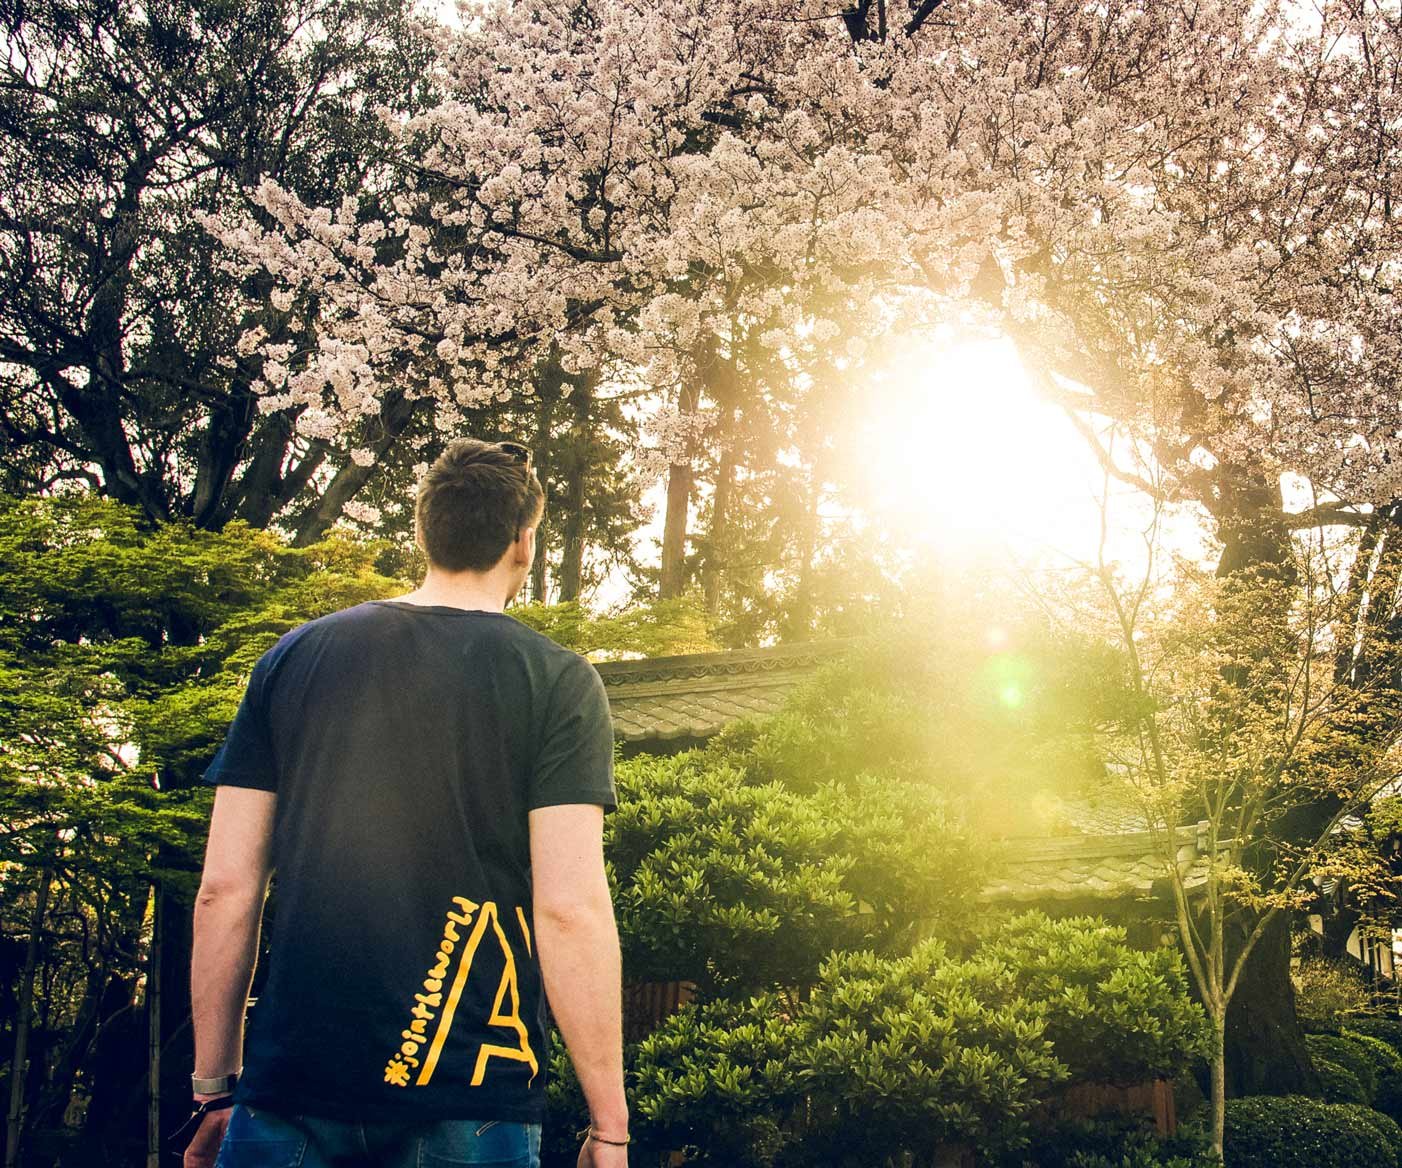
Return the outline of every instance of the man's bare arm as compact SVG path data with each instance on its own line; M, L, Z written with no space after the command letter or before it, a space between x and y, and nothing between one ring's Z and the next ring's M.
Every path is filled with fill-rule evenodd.
M238 1070L241 1064L245 1006L255 964L264 903L270 874L271 842L276 799L273 792L221 785L216 793L201 883L195 906L192 963L192 1005L195 1047L195 1074L203 1079Z
M533 809L529 814L535 930L539 961L552 1013L564 1038L590 1110L592 1122L600 1137L622 1140L627 1134L628 1115L623 1083L621 962L616 922L605 873L602 846L603 808L595 804L571 804Z

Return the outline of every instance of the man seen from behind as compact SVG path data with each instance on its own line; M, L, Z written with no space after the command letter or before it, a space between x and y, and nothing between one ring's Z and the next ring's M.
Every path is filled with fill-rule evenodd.
M537 1167L548 1056L546 996L589 1104L592 1124L579 1153L579 1168L625 1168L629 1120L622 1087L620 952L602 856L602 815L615 805L611 725L602 680L586 659L523 625L503 611L530 573L544 497L524 446L464 439L452 443L419 483L415 536L429 563L423 586L404 597L361 603L292 629L258 660L227 738L204 777L217 788L196 914L192 967L195 1127L184 1168L402 1168L456 1164ZM256 958L264 899L276 874L270 965L244 1041L244 1012Z

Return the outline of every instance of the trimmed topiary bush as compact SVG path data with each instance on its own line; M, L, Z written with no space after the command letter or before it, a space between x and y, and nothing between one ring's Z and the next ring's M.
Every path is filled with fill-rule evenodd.
M1402 1165L1402 1127L1390 1117L1371 1108L1352 1104L1343 1104L1360 1124L1365 1124L1377 1130L1388 1142Z
M1379 1083L1387 1075L1402 1074L1402 1054L1382 1039L1344 1027L1341 1031L1340 1036L1359 1045L1368 1055Z
M1380 1079L1379 1086L1372 1107L1402 1124L1402 1075L1385 1075Z
M1074 1080L1128 1083L1170 1076L1207 1053L1211 1027L1204 1012L1189 994L1185 962L1176 948L1161 947L1146 951L1129 946L1124 928L1097 917L1053 918L1038 910L1017 914L993 927L977 949L980 957L997 957L1013 971L1019 995L1047 1003L1046 1037L1050 1039L1057 1058L1066 1063Z
M1333 1104L1346 1104L1369 1105L1369 1098L1363 1086L1351 1070L1338 1064L1322 1058L1315 1058L1314 1065L1320 1081L1324 1100Z
M1225 1163L1231 1168L1397 1168L1398 1157L1392 1145L1375 1124L1361 1122L1357 1110L1347 1105L1335 1105L1302 1096L1253 1096L1226 1102Z
M1357 1081L1361 1087L1363 1095L1362 1099L1332 1100L1371 1103L1376 1093L1378 1084L1373 1053L1363 1044L1347 1037L1322 1034L1305 1035L1305 1044L1318 1070L1322 1063L1331 1063L1346 1069Z
M865 952L834 954L824 963L821 978L799 1015L797 1041L803 1080L814 1099L813 1123L804 1138L817 1163L867 1168L915 1148L928 1148L942 1142L968 1144L986 1159L1025 1145L1030 1114L1047 1087L1065 1079L1067 1073L1044 1034L1044 1004L1018 994L1014 972L996 958L978 955L967 961L952 960L939 940L921 941L906 958L886 959Z
M1380 1039L1402 1054L1402 1018L1391 1015L1353 1013L1341 1016L1340 1027L1345 1028L1354 1033L1366 1035Z

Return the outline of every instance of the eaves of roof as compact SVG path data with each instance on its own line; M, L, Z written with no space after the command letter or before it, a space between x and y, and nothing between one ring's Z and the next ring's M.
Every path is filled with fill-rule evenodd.
M746 717L776 713L788 694L823 665L844 654L856 643L854 639L835 639L765 648L599 663L595 667L605 684L617 739L630 743L709 737L727 724Z
M1153 899L1166 890L1169 873L1158 841L1150 831L1064 837L1026 837L1003 841L1001 853L980 895L982 900L1016 904L1055 901ZM1206 881L1209 851L1205 823L1175 828L1175 858L1186 889L1191 895ZM1232 851L1233 841L1221 841L1219 851Z

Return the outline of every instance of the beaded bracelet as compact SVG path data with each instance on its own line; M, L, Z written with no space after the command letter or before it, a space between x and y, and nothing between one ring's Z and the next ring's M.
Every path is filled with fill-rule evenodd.
M577 1133L578 1137L584 1139L611 1146L627 1146L631 1141L631 1136L625 1136L624 1140L618 1141L606 1139L597 1135L594 1131L591 1124Z

